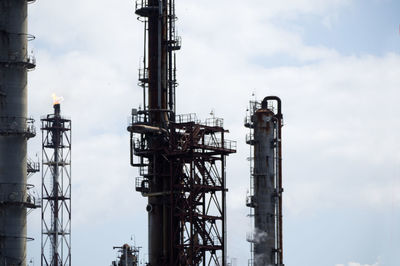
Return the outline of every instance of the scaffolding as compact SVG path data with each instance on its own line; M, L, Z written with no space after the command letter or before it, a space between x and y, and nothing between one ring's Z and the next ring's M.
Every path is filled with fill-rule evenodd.
M162 203L169 211L169 221L163 221L169 224L169 238L166 245L169 249L170 255L169 260L159 265L225 265L226 238L225 229L226 206L225 157L236 150L236 142L225 139L226 131L223 127L223 120L219 118L208 119L203 123L199 122L195 116L191 115L176 116L176 121L186 121L179 123L171 122L167 130L154 131L155 137L165 139L166 145L161 149L151 149L149 144L150 138L143 137L139 134L134 134L134 129L145 128L146 124L136 121L142 121L143 119L133 117L129 127L131 131L132 155L138 156L139 162L133 164L141 169L143 176L136 178L136 190L146 197L160 197ZM164 180L168 180L163 191L155 191L153 187L154 181L158 176L163 176ZM168 163L167 171L155 173L153 169L157 168L158 163L157 159L153 161L154 156ZM148 204L147 211L152 212L154 207ZM152 161L153 167L148 163ZM191 116L193 121L188 120Z
M54 104L54 114L50 114L41 119L42 125L41 129L42 131L42 216L41 229L42 233L41 244L41 266L71 266L71 120L60 115L60 104Z

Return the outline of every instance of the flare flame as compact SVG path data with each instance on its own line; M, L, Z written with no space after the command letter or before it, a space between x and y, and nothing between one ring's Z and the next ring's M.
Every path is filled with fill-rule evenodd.
M59 104L65 99L61 96L57 96L54 92L52 95L53 101L53 105Z

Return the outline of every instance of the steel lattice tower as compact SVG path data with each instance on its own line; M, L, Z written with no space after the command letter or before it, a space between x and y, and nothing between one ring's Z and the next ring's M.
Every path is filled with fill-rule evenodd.
M28 169L27 158L27 140L36 134L32 119L27 118L27 72L35 68L35 58L28 53L28 41L35 38L27 33L28 18L27 14L28 10L27 4L33 0L0 0L0 7L0 265L26 265L26 241L31 239L27 237L27 209L38 207L33 196L29 194L29 190L32 186L27 184Z
M54 114L49 114L41 119L42 125L42 219L41 228L42 232L41 247L41 266L71 266L71 120L61 116L60 109L60 104L54 104Z
M251 246L251 258L248 264L250 266L265 266L263 265L283 266L282 221L282 147L281 132L282 124L281 101L277 96L268 96L260 103L255 101L250 103L249 113L245 120L245 127L249 128L250 132L246 137L246 143L250 145L250 155L249 160L251 165L250 176L250 192L245 203L250 209L250 214L253 224L253 231L246 237ZM275 101L277 106L276 111L271 103Z
M225 159L227 155L236 151L236 142L225 140L225 135L228 131L223 128L223 120L215 117L200 122L194 114L182 115L175 115L175 89L177 85L175 51L181 48L180 38L176 36L175 23L175 0L138 0L136 4L136 13L144 24L144 56L143 65L139 70L139 84L143 89L143 110L132 109L132 119L128 127L131 141L131 165L139 168L140 176L136 180L136 190L149 199L146 209L148 213L149 265L154 266L171 265L226 265L226 190Z

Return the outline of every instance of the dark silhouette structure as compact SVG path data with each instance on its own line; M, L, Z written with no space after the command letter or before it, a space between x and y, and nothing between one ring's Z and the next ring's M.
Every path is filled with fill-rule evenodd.
M226 206L225 157L234 152L236 143L226 139L222 119L213 117L203 122L199 121L194 114L176 115L175 90L177 85L175 52L181 48L180 38L176 36L175 23L175 0L141 0L136 2L136 13L144 24L144 55L143 66L139 71L139 84L143 89L143 110L132 109L132 121L128 127L131 141L131 165L139 168L140 176L136 180L136 190L148 199L147 211L148 215L149 266L172 265L226 265Z

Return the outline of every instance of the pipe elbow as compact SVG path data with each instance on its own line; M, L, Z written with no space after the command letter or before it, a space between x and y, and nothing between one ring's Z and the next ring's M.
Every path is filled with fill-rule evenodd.
M268 101L276 101L277 103L277 115L280 119L282 117L281 106L281 99L279 97L275 96L268 96L264 98L262 102L262 108L267 109L268 107Z

